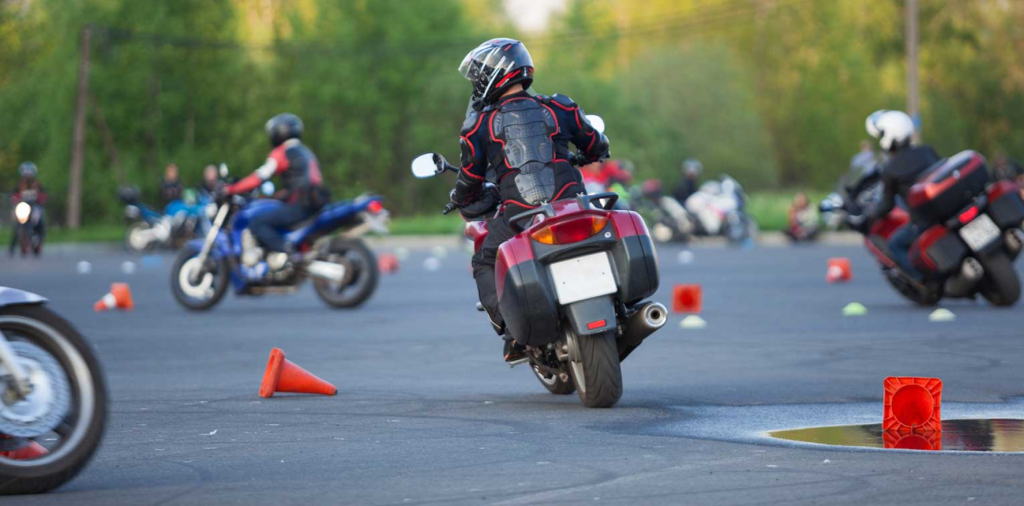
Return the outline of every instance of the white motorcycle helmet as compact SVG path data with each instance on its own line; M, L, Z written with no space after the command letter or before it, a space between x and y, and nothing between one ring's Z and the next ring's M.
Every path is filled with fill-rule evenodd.
M900 111L880 110L871 114L866 121L866 127L867 133L878 140L882 149L888 152L905 145L909 144L914 133L915 129L913 121L910 116Z

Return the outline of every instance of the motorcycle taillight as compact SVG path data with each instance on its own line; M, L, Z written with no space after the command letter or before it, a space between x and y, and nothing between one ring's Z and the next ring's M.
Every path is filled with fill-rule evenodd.
M606 226L608 219L602 216L592 215L586 215L579 217L557 222L542 228L530 235L537 242L550 245L570 244L584 240L597 234Z
M958 216L959 220L963 225L968 223L978 216L979 210L976 206L972 206Z
M368 211L372 214L376 214L382 211L384 208L380 201L375 200L370 202L367 207Z

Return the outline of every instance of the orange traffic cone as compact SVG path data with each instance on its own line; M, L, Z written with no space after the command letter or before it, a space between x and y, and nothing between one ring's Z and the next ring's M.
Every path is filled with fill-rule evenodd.
M849 258L829 258L826 276L827 283L846 282L852 280L852 271Z
M399 263L395 254L386 253L379 255L378 260L379 269L382 273L386 273L390 274L399 271Z
M887 377L884 381L883 430L901 433L914 433L941 432L941 402L942 382L939 378Z
M675 285L673 289L673 311L677 313L697 313L701 312L702 306L702 289L700 284L683 284L681 285Z
M94 304L94 311L100 312L115 308L125 310L132 310L134 306L128 283L112 283L110 292Z
M15 460L25 460L40 457L47 454L48 452L45 448L34 441L27 439L27 443L13 450L0 451L0 457ZM9 439L5 436L0 436L3 439Z
M280 348L273 348L271 352L259 392L260 397L270 398L276 392L304 393L330 395L335 395L337 391L335 386L310 373L301 367L285 359L285 353Z

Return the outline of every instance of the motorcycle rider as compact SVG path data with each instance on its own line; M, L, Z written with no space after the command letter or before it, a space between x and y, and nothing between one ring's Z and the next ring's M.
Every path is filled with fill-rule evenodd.
M698 191L698 183L700 175L703 169L702 163L698 160L694 158L687 158L682 164L683 179L677 185L673 193L673 197L677 200L680 205L685 207L686 200Z
M509 222L510 217L552 201L586 193L580 172L569 163L569 142L579 148L582 164L592 163L608 157L608 139L590 124L582 109L568 97L561 95L546 96L533 94L530 89L534 76L532 59L524 44L515 39L500 38L487 41L468 53L459 67L460 74L473 83L471 105L460 135L461 167L451 198L466 219L476 219L494 210L500 199L501 212L488 221L488 237L471 261L480 299L497 333L505 335L505 359L510 362L521 358L524 350L507 334L499 308L495 282L495 263L499 246L517 233L518 229ZM489 171L494 171L494 187L485 185Z
M304 128L300 117L290 113L282 113L271 118L265 126L272 150L265 163L248 176L222 190L223 194L230 195L250 192L275 175L280 175L283 189L276 195L286 204L252 217L249 228L259 243L276 254L267 256L271 268L282 268L288 260L293 264L301 262L302 255L286 242L279 230L284 230L316 214L329 199L316 156L301 140Z
M46 200L46 195L42 187L37 178L38 174L38 168L32 161L26 161L19 165L19 180L11 197L12 201L12 205L16 206L22 199L23 192L28 191L36 192L35 203L40 207L44 205ZM17 242L17 227L14 228L9 248L9 254L13 256ZM37 230L41 239L45 236L45 220L41 218L37 225Z
M866 121L867 132L873 137L877 138L883 151L890 155L881 172L884 187L882 199L870 214L853 214L848 219L852 227L862 232L874 221L885 217L897 205L906 206L910 189L927 169L940 159L934 149L926 145L915 145L911 142L915 129L912 118L902 111L879 110L869 116ZM909 262L909 248L920 234L922 224L913 220L892 234L888 244L892 257L903 271L919 281L921 275Z
M176 201L180 200L184 189L179 176L179 170L176 164L170 162L165 169L165 174L161 182L160 193L162 204L168 207ZM174 214L169 211L168 214Z

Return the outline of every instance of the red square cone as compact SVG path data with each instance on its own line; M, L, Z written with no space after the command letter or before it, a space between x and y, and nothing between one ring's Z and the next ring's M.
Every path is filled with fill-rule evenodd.
M125 310L132 310L134 306L133 300L127 283L112 283L110 292L103 297L94 304L94 311L101 312L115 308Z
M682 284L680 285L675 285L673 289L673 311L677 313L700 313L702 308L702 289L700 284Z
M388 253L383 253L378 256L378 264L380 272L389 274L397 272L399 269L399 263L396 255Z
M852 280L852 271L850 261L848 258L830 258L828 261L826 278L827 283L848 282Z
M897 377L887 377L884 381L883 430L901 433L941 432L941 403L942 381L937 378Z
M266 398L272 397L275 392L303 393L329 395L335 395L337 391L336 387L332 384L307 371L301 367L285 359L285 353L280 348L273 348L271 352L259 392L260 396Z
M913 434L915 433L904 434L894 431L883 431L883 448L892 449L925 450L937 451L942 449L942 432L931 432L923 434Z

